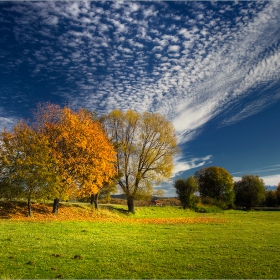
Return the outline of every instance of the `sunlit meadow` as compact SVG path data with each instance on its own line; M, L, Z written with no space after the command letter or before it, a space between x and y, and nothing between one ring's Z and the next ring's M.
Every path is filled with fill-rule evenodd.
M0 253L0 276L5 279L18 278L153 278L280 278L280 264L279 260L280 246L279 236L280 226L279 212L247 212L230 210L219 213L207 213L203 214L184 210L178 207L138 207L135 215L129 215L123 214L123 209L115 207L103 208L97 212L87 205L62 206L58 215L48 214L49 206L41 205L33 205L34 213L33 218L27 218L24 214L25 209L19 206L11 216L3 215L0 224L0 239L2 249Z

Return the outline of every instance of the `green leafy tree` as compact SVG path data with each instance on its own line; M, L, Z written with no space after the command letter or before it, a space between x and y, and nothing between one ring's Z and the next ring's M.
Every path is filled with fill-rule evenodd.
M219 167L208 167L199 170L193 175L197 178L199 185L199 193L202 198L211 198L214 204L218 206L222 205L222 208L232 206L234 202L234 190L233 192L234 185L232 177L226 169Z
M117 168L118 174L121 174L118 184L127 198L128 211L134 213L134 199L145 194L149 193L153 184L157 184L171 177L173 168L173 157L178 151L176 135L173 125L162 115L145 112L141 114L130 110L126 112L122 112L118 110L114 110L109 114L103 117L103 125L108 137L114 144L117 154Z
M183 179L179 179L175 181L174 186L175 187L178 198L181 202L184 209L193 207L195 204L195 198L194 194L198 191L198 183L197 179L193 176L191 176L185 180Z
M237 205L247 207L245 208L249 210L253 207L257 206L265 200L266 196L266 189L264 181L259 176L255 175L244 175L241 180L234 183L235 199L236 206Z
M10 198L26 198L28 203L28 215L32 216L31 204L31 200L46 197L49 189L51 185L55 185L59 179L57 175L53 172L53 168L55 161L51 155L51 151L47 138L37 134L33 129L21 120L14 128L13 132L9 132L5 131L1 133L1 152L0 156L2 181L0 185L2 190L1 195Z

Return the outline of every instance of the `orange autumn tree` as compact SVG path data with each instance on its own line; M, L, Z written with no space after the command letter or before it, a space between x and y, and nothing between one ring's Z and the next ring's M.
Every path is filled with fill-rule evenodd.
M114 177L116 172L115 166L116 156L113 145L109 141L103 132L98 121L94 120L89 112L83 109L75 112L66 107L62 108L57 105L49 104L43 106L39 106L35 114L38 130L43 134L47 136L51 145L53 156L57 159L59 163L56 167L57 171L63 178L54 192L54 205L53 212L58 212L58 207L59 199L73 195L82 197L96 195L102 187ZM97 209L97 200L95 204Z

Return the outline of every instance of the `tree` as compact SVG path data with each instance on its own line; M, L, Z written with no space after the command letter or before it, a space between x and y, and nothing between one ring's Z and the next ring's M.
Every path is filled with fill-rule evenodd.
M9 136L13 133L7 133L7 131L3 131L5 132L1 132L0 141L0 198L4 198L10 200L20 195L20 189L12 182L10 174L12 174L14 169L14 165L10 164L9 158L9 154L10 146L9 144L11 136ZM14 156L10 158L14 159Z
M278 200L278 205L280 205L280 181L279 183L275 192L276 192L277 202Z
M109 203L111 199L111 194L113 193L117 193L118 190L117 185L115 181L110 182L112 183L105 183L104 187L100 190L99 194L99 198L107 200L106 201L106 203ZM91 204L95 202L94 201L92 197L91 198Z
M154 191L153 192L153 196L160 197L158 198L163 198L165 194L164 190L162 189L158 189Z
M116 160L116 154L112 145L104 133L98 121L94 120L91 113L83 109L75 112L67 108L61 108L56 105L48 104L45 106L39 106L35 114L38 129L42 135L48 137L52 154L58 161L56 168L57 172L62 176L60 187L53 191L55 197L53 212L57 212L59 199L63 196L68 196L72 194L83 197L92 195L95 199L95 205L97 209L97 199L99 190L115 176L116 172L115 164Z
M152 184L158 184L166 179L171 177L173 168L173 156L178 152L176 136L175 130L172 124L162 115L145 112L141 114L130 110L123 112L115 110L103 117L104 128L109 138L114 144L117 154L117 170L120 177L118 184L127 198L128 211L134 213L134 199L140 194L149 193Z
M266 190L264 181L258 176L256 175L244 175L240 181L236 182L235 181L234 187L235 195L236 199L235 200L237 205L246 207L246 209L250 209L253 207L257 206L265 200L266 194Z
M270 207L276 207L278 204L277 194L276 191L270 190L268 191L266 191L265 204L265 206Z
M198 170L194 175L197 179L199 184L199 192L202 198L206 198L207 197L213 199L217 205L224 205L228 207L232 205L234 201L234 193L233 189L234 185L232 176L230 175L228 171L223 168L219 167L209 167Z
M30 127L24 122L20 121L14 128L13 132L9 132L5 131L1 133L1 139L2 141L0 157L2 178L1 182L2 196L10 198L20 197L28 199L28 215L32 216L31 205L31 200L41 198L46 196L50 185L56 184L58 180L58 176L53 172L52 168L56 161L51 156L51 151L49 147L48 139L39 135Z
M193 207L195 202L194 201L194 193L198 191L198 183L197 179L193 176L191 176L185 180L183 179L179 179L175 181L174 186L176 188L176 192L178 196L178 198L181 202L184 209Z

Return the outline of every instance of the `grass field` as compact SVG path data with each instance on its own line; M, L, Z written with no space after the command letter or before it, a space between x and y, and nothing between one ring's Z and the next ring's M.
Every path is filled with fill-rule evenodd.
M204 214L188 211L175 207L145 207L136 209L136 214L127 216L116 210L99 210L98 219L88 219L75 221L75 217L71 220L39 221L35 219L15 220L10 217L0 220L0 277L5 279L24 278L112 278L116 279L125 278L229 278L263 278L275 279L280 278L280 212L247 212L230 210L222 213L208 213Z

